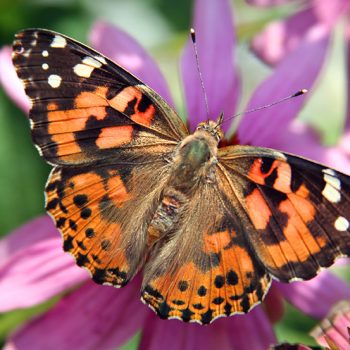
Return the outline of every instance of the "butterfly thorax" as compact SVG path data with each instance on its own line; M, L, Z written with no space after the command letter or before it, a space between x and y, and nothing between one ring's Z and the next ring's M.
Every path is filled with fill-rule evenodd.
M169 172L169 177L162 193L161 201L155 213L152 221L149 227L149 244L153 244L157 240L176 228L177 225L186 211L188 202L198 188L205 183L210 184L215 181L215 170L217 162L217 153L218 143L222 137L222 130L218 128L216 123L210 121L199 124L196 131L191 135L187 136L177 147L173 157Z

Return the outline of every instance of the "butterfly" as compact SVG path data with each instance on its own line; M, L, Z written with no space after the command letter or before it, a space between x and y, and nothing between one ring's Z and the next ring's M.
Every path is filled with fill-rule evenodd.
M223 133L218 122L210 120L200 123L192 135L176 113L158 94L131 74L101 54L64 35L41 29L28 29L17 34L13 46L13 63L31 101L30 122L33 140L43 158L54 166L46 186L46 208L64 237L63 249L74 256L78 265L87 269L96 283L124 287L140 270L144 271L140 298L163 319L175 318L188 322L207 324L219 317L248 312L264 299L273 278L283 282L312 279L324 267L329 267L339 256L350 256L349 218L350 214L350 178L342 173L302 158L267 148L238 145L223 146Z

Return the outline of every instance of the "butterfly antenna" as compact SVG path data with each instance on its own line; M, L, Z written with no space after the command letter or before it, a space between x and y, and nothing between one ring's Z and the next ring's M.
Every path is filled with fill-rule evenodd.
M246 114L252 113L263 109L268 108L281 103L285 101L302 95L308 92L308 90L306 89L301 89L293 94L278 100L269 104L268 104L258 107L244 111L234 115L229 118L225 119L221 119L221 122L215 127L217 127L226 122L241 115Z
M209 119L209 111L207 95L205 89L203 81L202 75L199 64L198 51L196 41L196 34L194 29L192 28L190 29L191 39L193 44L197 69L199 76L201 87L204 97L206 110L207 116L208 121Z

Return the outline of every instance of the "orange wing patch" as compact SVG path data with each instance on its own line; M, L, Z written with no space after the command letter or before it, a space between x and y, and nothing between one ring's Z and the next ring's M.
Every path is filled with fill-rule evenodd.
M135 122L141 125L150 126L155 116L155 107L147 97L136 87L132 86L128 86L116 94L113 98L108 101L109 105L117 110L125 113Z
M258 158L254 160L254 161L247 175L251 180L258 184L265 185L269 179L274 181L273 185L275 189L285 193L291 192L290 182L291 180L291 168L289 164L284 161L278 160L272 160L268 158Z
M99 148L103 149L117 147L133 142L132 141L133 128L130 124L125 126L121 126L102 128L100 134L96 140L96 144Z

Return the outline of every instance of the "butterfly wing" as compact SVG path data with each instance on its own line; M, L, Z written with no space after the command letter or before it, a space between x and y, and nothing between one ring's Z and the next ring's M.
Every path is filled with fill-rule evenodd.
M46 187L47 201L46 209L54 219L64 238L64 250L71 253L75 258L78 265L86 268L90 271L95 282L108 285L123 286L134 276L143 263L147 255L147 227L158 205L160 194L167 177L167 163L158 163L151 164L107 165L89 168L56 167L52 172Z
M147 252L147 224L152 217L152 211L159 199L159 194L166 180L167 158L172 152L178 141L187 135L187 130L179 117L155 92L129 73L99 53L63 35L46 30L32 29L18 33L13 46L13 61L20 79L24 82L25 90L31 101L30 119L33 139L45 159L56 166L49 178L46 188L48 213L53 217L64 238L64 249L72 253L80 266L86 267L92 274L95 281L120 286L126 284L138 270Z
M211 322L218 317L247 312L262 299L270 284L270 278L262 264L256 258L243 233L243 228L237 215L227 209L229 205L217 186L204 185L192 197L182 218L169 234L167 241L156 247L145 268L142 292L142 299L162 318L176 318L186 321L206 324Z
M178 116L159 95L125 70L97 52L61 34L39 29L28 29L17 34L13 46L13 61L19 78L23 81L26 93L32 102L30 117L33 140L46 160L55 165L74 165L89 164L111 159L115 160L131 157L142 157L146 153L161 153L163 146L174 145L189 133Z
M232 201L239 210L240 219L244 224L246 235L252 248L257 256L269 272L277 279L286 282L293 280L313 278L323 267L329 267L338 256L350 256L350 233L349 229L350 211L350 180L348 176L326 167L299 157L268 149L246 146L235 146L221 149L219 153L219 166L223 176L227 181L227 193L231 193Z

